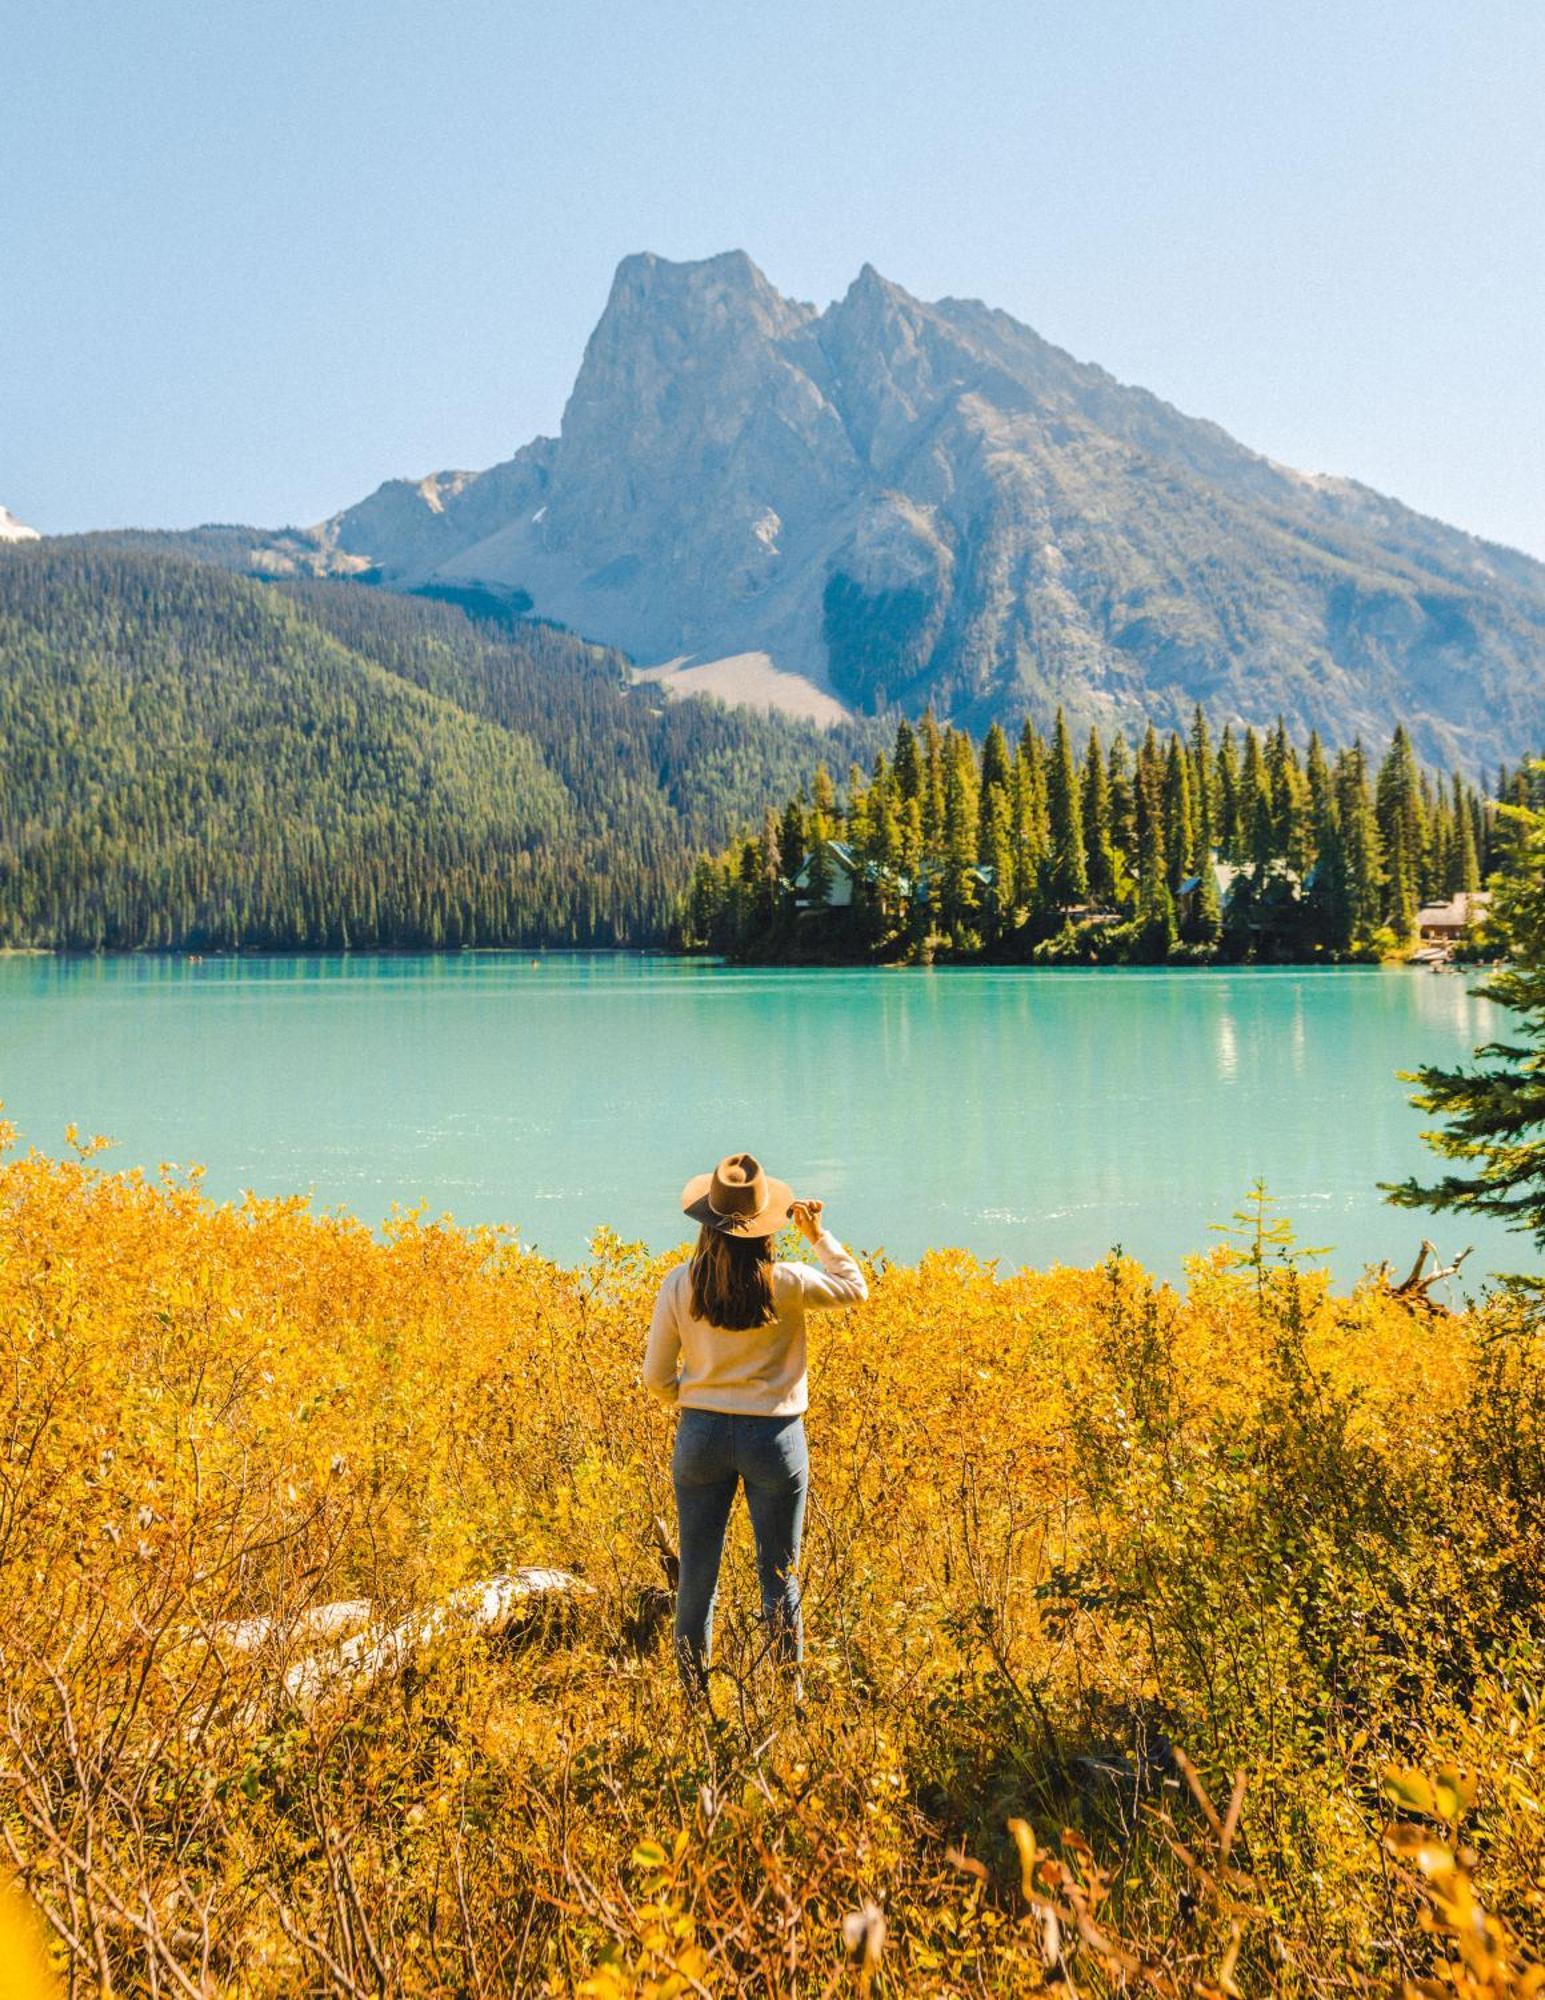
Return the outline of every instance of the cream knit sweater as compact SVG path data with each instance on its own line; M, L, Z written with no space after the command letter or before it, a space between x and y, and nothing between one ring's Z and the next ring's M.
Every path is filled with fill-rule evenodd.
M801 1262L778 1261L772 1268L776 1319L767 1325L744 1331L717 1328L691 1315L689 1263L676 1266L663 1281L654 1309L643 1365L643 1385L668 1404L740 1415L793 1416L807 1408L805 1311L860 1302L868 1297L866 1281L857 1263L830 1231L823 1231L815 1246L821 1269Z

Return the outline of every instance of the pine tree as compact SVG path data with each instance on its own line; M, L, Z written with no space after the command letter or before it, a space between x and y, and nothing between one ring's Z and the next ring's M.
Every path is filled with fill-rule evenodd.
M870 788L862 771L855 763L849 769L845 815L845 836L851 850L865 857L870 853L872 800Z
M713 948L719 929L719 922L723 904L723 886L719 866L712 858L705 856L700 858L694 868L688 902L687 943L705 948ZM431 924L431 938L439 927L436 922Z
M1241 858L1249 863L1258 890L1276 853L1276 817L1267 770L1260 744L1253 729L1247 729L1239 790L1239 813L1241 836Z
M1139 857L1146 851L1150 828L1150 817L1159 819L1158 836L1161 852L1165 846L1165 833L1162 823L1162 806L1164 763L1155 728L1150 722L1138 747L1134 785L1136 844Z
M808 845L808 871L805 899L807 907L819 910L827 905L835 884L834 865L830 851L830 824L824 812L817 808L811 813L807 829Z
M1016 750L1011 768L1010 817L1014 885L1013 892L1016 907L1029 908L1034 901L1039 874L1040 856L1033 839L1033 815L1030 774L1022 743Z
M920 797L912 797L905 801L897 815L900 843L898 867L906 886L904 893L907 919L910 923L919 916L925 906L921 891L926 855L922 821L922 805Z
M978 855L982 865L986 866L994 837L993 826L997 797L1003 798L1005 822L1008 818L1008 798L1011 781L1011 766L1006 739L1000 726L995 722L990 726L983 745L980 770L978 832Z
M1066 908L1082 904L1088 896L1088 880L1083 836L1081 790L1064 714L1058 708L1047 777L1050 848L1047 865L1049 898L1056 907Z
M1027 720L1023 726L1019 744L1019 754L1025 767L1030 818L1029 827L1031 844L1038 861L1044 858L1049 851L1050 841L1046 745L1031 722Z
M1463 781L1456 773L1453 779L1454 836L1448 888L1448 894L1472 893L1480 888L1481 876L1473 816Z
M1292 751L1284 719L1280 713L1273 727L1267 731L1263 751L1266 786L1271 799L1273 850L1285 855L1288 835L1288 819L1291 809L1291 781L1289 769Z
M740 843L737 877L734 890L736 917L735 924L738 945L743 950L752 939L765 935L772 914L766 897L762 846L760 840L747 838ZM593 908L588 917L589 923L596 921Z
M906 801L921 798L924 780L923 766L916 736L906 718L898 723L893 760L894 773L901 801Z
M1342 833L1335 782L1317 733L1311 733L1307 758L1306 779L1310 833L1314 854L1313 874L1308 890L1310 936L1317 947L1338 956L1350 949L1353 937L1353 910L1346 848Z
M1311 844L1317 843L1321 829L1334 814L1335 802L1331 772L1317 731L1311 731L1306 758L1306 785Z
M1049 820L1045 745L1028 719L1022 729L1016 756L1016 796L1023 795L1024 822L1016 822L1016 899L1019 906L1038 916L1045 905L1049 841Z
M1198 702L1194 710L1189 746L1191 787L1197 867L1201 867L1219 841L1216 763L1206 717Z
M1163 798L1164 844L1167 878L1172 892L1177 892L1192 872L1195 837L1189 777L1189 762L1177 736L1171 735L1166 755Z
M1382 844L1368 780L1366 757L1360 741L1338 758L1335 776L1338 821L1345 858L1351 942L1359 946L1368 946L1382 921L1384 894L1384 873Z
M1154 811L1146 817L1139 867L1139 890L1136 917L1139 956L1153 962L1161 961L1172 952L1178 940L1175 904L1169 886L1160 815Z
M923 774L922 802L924 840L930 846L936 846L943 838L945 806L945 775L942 736L930 706L925 712L920 727Z
M1477 791L1471 791L1469 801L1474 841L1481 880L1486 880L1496 863L1493 816L1491 809Z
M1508 806L1516 869L1499 884L1488 920L1508 953L1508 962L1476 991L1511 1012L1508 1041L1485 1044L1476 1050L1477 1068L1452 1070L1426 1065L1410 1078L1420 1086L1414 1100L1419 1109L1442 1119L1446 1128L1424 1135L1440 1156L1465 1163L1473 1171L1447 1174L1435 1184L1421 1186L1414 1177L1385 1190L1397 1206L1500 1216L1509 1226L1530 1231L1537 1247L1545 1248L1545 975L1545 813L1529 807Z
M1225 726L1218 750L1216 767L1217 843L1221 854L1237 864L1244 858L1245 829L1242 824L1240 802L1242 786L1242 776L1231 726Z
M1285 721L1280 716L1268 740L1265 762L1272 803L1273 848L1296 877L1307 875L1312 859L1308 789L1296 750L1288 738Z
M1434 901L1442 892L1450 830L1447 824L1446 802L1430 771L1421 768L1418 773L1418 789L1423 835L1418 867L1418 903L1425 904Z
M980 783L984 789L995 785L1007 789L1010 778L1010 762L1006 738L1000 725L995 721L989 726L983 745L980 774Z
M778 910L782 872L780 827L777 815L770 806L765 811L757 858L759 887L758 921L764 927L771 924Z
M1376 790L1376 808L1386 868L1384 919L1402 943L1414 935L1422 879L1426 830L1416 763L1404 725L1397 725L1389 750L1379 772Z
M978 820L975 762L969 739L953 731L943 750L944 792L942 863L940 873L940 910L946 930L955 945L965 944L965 930L975 912L977 902L974 870L976 864Z
M905 871L905 863L902 811L894 785L888 784L883 789L873 819L870 859L875 863L890 894L894 897L897 878Z
M1114 901L1117 887L1117 863L1113 842L1110 792L1105 758L1097 729L1091 728L1083 767L1082 800L1083 829L1089 896L1094 903L1108 906Z
M807 825L805 812L799 799L792 796L785 806L781 819L779 841L780 860L784 878L791 883L802 867L807 848Z
M1123 735L1119 732L1112 738L1107 763L1107 774L1112 842L1125 868L1135 875L1138 854L1138 834L1136 804L1129 749Z
M1007 787L996 785L984 788L983 799L988 802L986 835L981 862L988 874L989 886L987 899L989 932L992 943L1001 944L1013 930L1016 919L1016 874L1012 830L1010 795Z
M1213 858L1210 853L1205 855L1199 866L1198 881L1190 915L1185 929L1187 941L1210 951L1215 950L1221 940L1223 929L1223 915Z

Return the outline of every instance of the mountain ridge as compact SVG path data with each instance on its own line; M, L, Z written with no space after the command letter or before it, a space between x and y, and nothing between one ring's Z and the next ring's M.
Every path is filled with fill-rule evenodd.
M1356 481L1281 467L1222 429L1063 351L1001 310L974 299L918 300L868 264L825 309L784 297L743 250L686 263L642 251L621 260L555 436L535 438L493 468L390 481L314 529L269 538L254 550L255 566L364 574L393 588L482 587L525 593L537 614L622 651L668 688L716 691L811 715L927 706L973 729L1064 708L1079 725L1179 724L1199 701L1218 722L1269 724L1278 712L1340 744L1406 720L1425 759L1478 770L1545 736L1545 564L1422 515Z

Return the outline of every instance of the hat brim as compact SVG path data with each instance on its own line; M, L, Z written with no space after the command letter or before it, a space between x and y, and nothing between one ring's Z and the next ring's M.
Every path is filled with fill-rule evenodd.
M721 1215L712 1208L709 1197L713 1175L706 1173L692 1177L682 1191L681 1203L684 1214L701 1225L736 1238L755 1238L771 1236L787 1225L794 1196L788 1183L766 1175L767 1201L754 1216Z

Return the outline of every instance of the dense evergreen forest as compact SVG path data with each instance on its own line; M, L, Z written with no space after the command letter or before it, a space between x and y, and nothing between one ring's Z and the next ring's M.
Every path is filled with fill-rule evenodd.
M890 756L878 752L869 773L854 765L841 800L827 771L721 853L700 859L677 926L680 946L741 958L855 961L944 957L1049 963L1157 962L1174 959L1295 960L1384 956L1413 940L1419 906L1478 888L1498 857L1496 812L1466 780L1420 770L1402 727L1375 769L1360 744L1329 757L1313 735L1302 754L1281 722L1263 736L1226 727L1217 741L1199 709L1188 738L1149 731L1134 751L1121 734L1075 746L1060 712L1050 742L1027 721L1014 747L995 724L982 745L925 715L919 727L901 721ZM1501 794L1525 797L1534 780L1502 772Z
M622 657L555 629L339 583L266 584L122 539L88 537L26 545L0 553L0 945L87 949L420 947L649 944L663 940L690 874L691 857L809 776L822 757L867 754L867 739L629 687Z
M927 716L883 736L872 721L836 733L632 686L621 655L515 615L510 604L448 605L337 581L262 582L126 538L83 536L0 553L0 946L84 949L678 945L743 958L854 961L941 956L1050 963L1378 956L1410 940L1418 905L1478 886L1500 857L1495 813L1473 786L1419 769L1403 729L1374 768L1362 748L1296 747L1284 728L1213 736L1199 711L1188 738L1072 742L1061 718L1049 742L1027 723L1013 746L996 725L981 744ZM1522 795L1532 781L1502 772L1499 795ZM840 800L827 768L854 759Z

